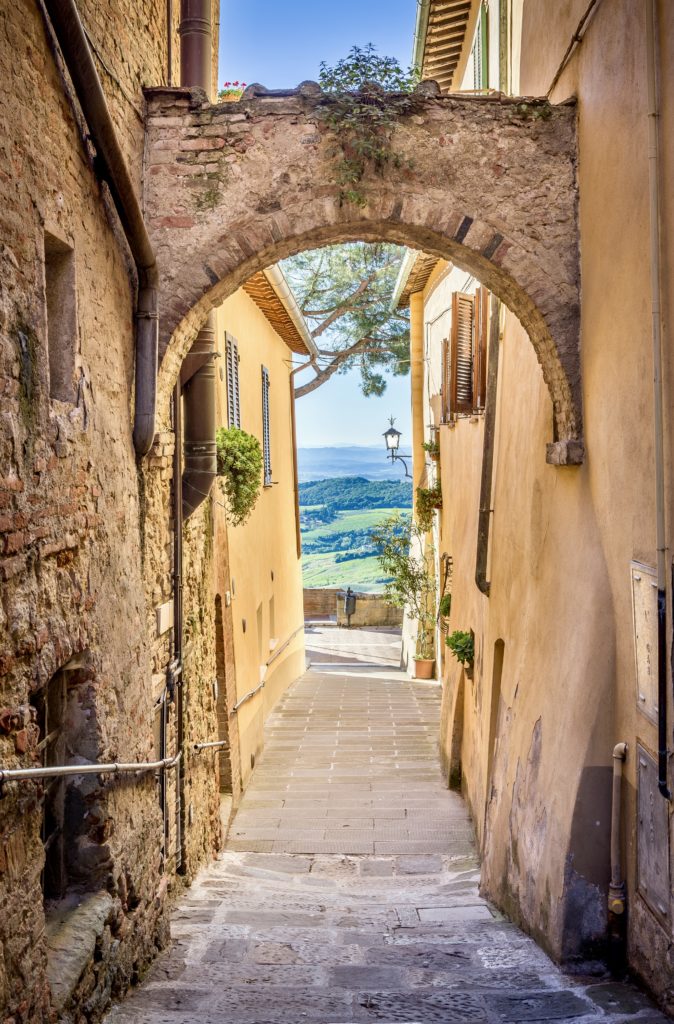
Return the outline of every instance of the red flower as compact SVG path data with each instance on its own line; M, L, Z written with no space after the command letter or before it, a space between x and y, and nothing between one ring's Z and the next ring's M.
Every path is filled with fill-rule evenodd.
M232 84L234 86L238 86L239 84L239 82L237 81L233 81Z
M223 87L227 87L231 85L232 83L228 81L227 81L223 83Z

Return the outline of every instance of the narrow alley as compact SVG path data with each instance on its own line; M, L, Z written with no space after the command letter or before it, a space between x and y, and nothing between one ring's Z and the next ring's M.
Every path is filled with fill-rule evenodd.
M441 689L437 683L413 681L392 666L399 641L388 631L352 631L314 626L306 636L315 666L294 684L268 721L265 750L231 827L225 853L204 871L174 909L171 948L160 956L143 983L106 1017L109 1024L255 1024L390 1021L492 1022L557 1021L654 1024L667 1021L636 988L611 982L598 965L575 979L562 973L536 944L480 897L478 863L468 811L461 797L445 788L439 769L437 747Z

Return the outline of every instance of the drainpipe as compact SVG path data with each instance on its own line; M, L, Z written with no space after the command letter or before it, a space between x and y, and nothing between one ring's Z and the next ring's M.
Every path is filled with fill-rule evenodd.
M413 493L413 516L415 513L417 488L422 485L425 471L425 454L422 446L424 439L424 299L422 290L410 295L410 363L411 385L412 459Z
M289 375L289 380L293 460L293 477L296 533L296 546L297 558L301 557L302 549L300 520L300 511L297 448L296 415L295 377L298 373L312 366L316 369L316 360L317 350L313 340L311 338L310 359L294 368Z
M417 11L413 46L412 65L421 71L423 66L423 62L430 10L430 0L417 0Z
M215 314L211 312L198 334L189 353L195 360L205 359L202 365L190 378L184 388L184 436L183 440L184 464L182 479L182 519L187 520L209 495L211 487L217 475L216 426L215 397L216 393L215 346Z
M613 772L610 850L611 864L611 879L609 888L608 907L610 915L623 915L625 911L626 896L625 883L622 876L621 855L621 794L623 765L627 755L628 747L626 743L618 743L613 749Z
M492 294L490 305L490 325L483 447L476 560L475 581L480 591L488 597L490 592L490 583L487 579L487 567L492 506L493 464L495 436L500 324L500 301Z
M96 168L99 175L108 185L137 270L138 284L135 313L135 408L133 438L136 453L140 458L149 451L154 441L158 347L158 269L139 203L117 139L98 74L74 0L44 0L44 5L57 40L96 151Z
M650 226L650 248L653 364L654 368L654 431L657 569L658 673L658 788L664 799L671 800L671 794L668 785L667 678L666 639L666 542L665 497L664 422L663 406L661 294L661 238L659 132L659 109L660 101L658 72L659 56L656 36L657 16L657 1L651 0L647 6L646 24L648 148Z
M211 311L199 332L188 357L188 364L198 367L186 382L186 374L181 375L184 385L184 465L182 481L182 517L187 520L208 496L217 474L216 427L215 398L216 394L215 351L216 314ZM212 43L211 0L181 0L181 18L179 30L181 42L180 64L181 70L181 86L200 87L210 98L212 87Z

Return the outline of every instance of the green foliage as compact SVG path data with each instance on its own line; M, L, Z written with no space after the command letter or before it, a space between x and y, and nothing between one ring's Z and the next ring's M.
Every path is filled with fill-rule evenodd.
M439 604L439 613L441 617L446 618L450 617L452 597L451 593L445 593L442 597Z
M392 148L392 137L399 117L410 113L414 108L412 92L420 77L415 69L404 70L394 58L379 56L371 43L363 48L354 45L346 57L330 68L324 61L320 67L319 82L326 95L320 116L336 137L336 181L340 189L340 200L362 206L367 202L359 186L369 166L380 175L389 164L400 168L403 159Z
M424 533L428 532L431 528L433 523L433 511L442 507L442 493L440 485L438 484L432 488L417 487L416 492L416 519L420 530Z
M398 513L383 520L372 533L372 539L378 551L377 556L383 571L392 580L384 587L389 601L396 606L406 608L409 614L418 621L417 654L420 658L433 658L433 642L436 614L436 584L434 566L434 551L431 545L425 541L424 533L414 521L410 522Z
M434 439L434 440L423 442L422 445L423 450L429 454L433 457L439 457L440 453L440 446L438 441Z
M371 481L361 477L338 477L328 479L299 483L299 498L301 506L313 506L324 505L333 510L346 510L396 508L407 508L412 506L411 484L401 481Z
M219 428L216 434L217 456L217 470L221 488L227 500L228 517L232 525L240 525L246 521L255 505L261 489L263 459L261 445L257 438L238 428Z
M409 373L409 310L391 309L391 300L404 252L401 247L388 243L370 243L356 242L334 245L303 252L284 261L282 268L321 353L319 376L327 379L335 372L343 373L357 365L360 369L362 390L365 395L381 395L387 387L382 369L397 376ZM311 388L299 386L298 397Z
M472 632L456 630L446 638L446 644L460 663L464 666L471 666L474 661L474 637Z

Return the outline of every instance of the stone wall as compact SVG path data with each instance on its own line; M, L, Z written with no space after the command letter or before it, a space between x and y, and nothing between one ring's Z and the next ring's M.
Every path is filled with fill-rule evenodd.
M356 602L356 611L351 617L351 626L382 626L401 627L403 619L403 610L393 606L380 594L361 593L355 592ZM347 617L344 611L344 588L304 588L304 609L305 619L318 618L335 618L338 625L347 625Z
M403 610L392 605L380 594L356 593L356 608L350 619L350 626L355 627L373 626L398 628L402 626L403 616ZM341 626L347 624L347 617L344 610L344 602L343 598L337 601L337 623Z
M272 92L251 86L240 103L204 104L204 94L196 90L149 90L145 188L147 215L162 270L163 348L167 349L160 375L160 402L166 400L180 360L188 349L204 314L234 292L251 274L292 253L318 245L350 240L392 240L449 259L478 277L520 317L535 350L553 400L555 436L546 456L555 464L582 461L578 330L579 296L575 105L548 106L544 101L523 102L496 97L439 96L433 83L422 83L413 101L413 113L399 120L392 142L399 161L390 161L384 174L368 173L360 184L365 202L361 207L342 201L335 180L334 145L320 112L325 101L316 83L304 83L297 89Z
M166 712L166 753L176 751L176 703L166 691L166 669L173 647L170 620L159 628L157 610L172 597L171 490L173 438L167 418L150 455L138 470L131 440L134 355L132 314L136 284L116 216L93 172L90 147L82 135L78 111L37 5L3 5L0 11L0 73L5 84L0 135L0 439L0 764L7 767L38 765L45 687L56 679L65 696L58 755L81 762L146 761L160 753L158 707ZM88 925L74 931L87 936L86 955L64 991L55 951L73 920L50 904L46 930L41 876L45 861L41 834L43 783L6 783L0 799L0 1018L24 1023L50 1020L52 1011L95 1020L111 997L139 976L166 937L166 900L175 875L179 848L175 814L178 789L175 771L166 776L166 819L162 812L161 787L154 774L73 777L66 787L66 893L95 907ZM142 85L165 81L165 7L156 0L81 3L82 19L111 74L101 70L104 87L135 182L140 183L142 144ZM218 845L217 773L206 759L189 755L185 769L183 870L190 876ZM186 739L214 737L212 619L207 614L190 633L185 677ZM207 509L186 533L186 562L194 571L186 582L185 608L189 616L204 596L210 555L203 541ZM53 370L61 357L71 370L58 397L50 380L50 346ZM49 296L62 285L69 292L48 323Z
M327 618L334 617L336 613L337 602L339 599L339 594L344 592L339 588L304 588L303 594L304 602L304 613L305 619L314 618Z

